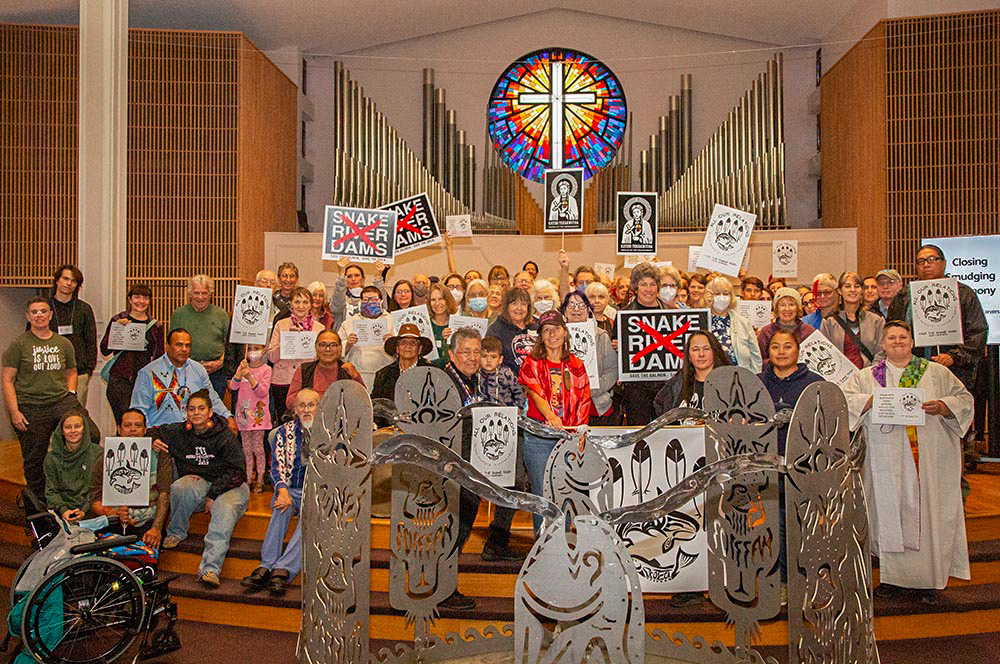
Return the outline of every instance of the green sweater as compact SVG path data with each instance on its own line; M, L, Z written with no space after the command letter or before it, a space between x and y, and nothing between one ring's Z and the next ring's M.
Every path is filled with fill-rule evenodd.
M89 426L85 417L85 422L82 443L76 450L71 452L66 449L61 421L51 435L49 450L43 462L43 470L46 482L45 499L49 508L54 510L60 515L69 509L79 509L90 517L91 503L89 497L90 476L93 467L102 453L102 448L91 441Z
M191 304L186 304L174 310L170 318L170 330L183 328L189 332L192 338L191 359L199 362L216 360L224 355L228 339L229 315L225 310L213 304L209 304L202 312L195 311Z

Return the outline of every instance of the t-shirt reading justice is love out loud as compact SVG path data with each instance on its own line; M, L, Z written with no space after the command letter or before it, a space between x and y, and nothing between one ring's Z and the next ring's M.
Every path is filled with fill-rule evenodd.
M55 333L47 339L41 339L29 330L17 337L4 352L2 360L3 367L17 369L14 385L18 403L23 406L37 406L56 402L68 393L66 374L67 370L76 368L75 352L70 340Z

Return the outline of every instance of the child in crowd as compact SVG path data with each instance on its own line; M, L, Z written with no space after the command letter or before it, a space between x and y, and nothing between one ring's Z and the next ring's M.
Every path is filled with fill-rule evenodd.
M483 398L489 401L507 406L516 406L522 410L525 402L525 395L523 386L519 383L517 377L510 368L502 364L503 360L502 344L499 339L492 337L486 337L482 340L481 351L480 388Z
M246 356L237 368L229 386L236 396L233 412L239 432L246 461L246 473L248 481L252 480L252 492L262 493L266 466L264 439L271 428L270 405L270 390L272 370L265 362L264 345L250 344L246 346Z

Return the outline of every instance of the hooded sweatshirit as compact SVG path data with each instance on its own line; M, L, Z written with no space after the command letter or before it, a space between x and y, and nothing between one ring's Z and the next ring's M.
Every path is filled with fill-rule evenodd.
M50 437L50 446L43 462L43 470L46 482L45 500L49 508L61 515L68 510L79 509L88 516L92 516L89 495L90 475L93 467L102 454L102 448L91 441L89 418L84 417L84 427L82 441L79 447L73 451L67 450L63 432L63 423L68 417L80 413L72 412L63 417Z
M230 489L237 488L246 481L246 463L243 451L236 437L228 428L226 419L213 413L209 425L203 432L199 433L187 422L169 424L150 429L147 435L154 440L158 438L168 445L178 478L188 475L196 475L210 482L207 497L213 500Z

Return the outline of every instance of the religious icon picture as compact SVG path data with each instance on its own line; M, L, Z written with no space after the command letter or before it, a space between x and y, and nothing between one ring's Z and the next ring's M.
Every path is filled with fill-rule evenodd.
M652 192L618 192L617 197L617 255L653 255L657 252L658 195Z
M583 232L582 214L583 204L583 169L578 167L573 169L545 170L545 221L544 228L545 232Z

